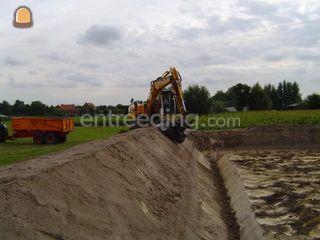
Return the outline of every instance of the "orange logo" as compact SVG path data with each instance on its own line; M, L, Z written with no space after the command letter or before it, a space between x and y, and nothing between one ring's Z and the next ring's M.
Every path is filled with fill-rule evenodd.
M17 8L14 14L14 16L13 25L18 28L29 28L33 26L32 12L31 11L28 7L24 6L21 6Z

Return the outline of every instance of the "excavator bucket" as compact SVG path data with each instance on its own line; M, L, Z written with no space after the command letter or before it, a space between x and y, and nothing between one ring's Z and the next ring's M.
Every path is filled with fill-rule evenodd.
M185 130L186 128L181 126L178 124L173 124L175 125L170 124L169 126L165 125L161 125L159 128L160 131L166 136L173 141L179 144L183 143L184 142L186 137Z

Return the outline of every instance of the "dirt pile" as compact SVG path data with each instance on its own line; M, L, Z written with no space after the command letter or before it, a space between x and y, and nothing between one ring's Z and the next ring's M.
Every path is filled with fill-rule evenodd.
M6 167L0 169L0 239L12 240L24 239L55 239L59 240L75 239L80 240L119 239L233 239L228 232L228 224L224 220L226 211L220 203L219 195L220 191L215 184L208 159L193 146L192 142L187 141L182 145L174 144L156 130L151 129L141 129L106 140L98 141L81 145L60 153Z
M186 141L181 146L172 142L154 128L140 129L105 140L101 140L81 145L60 153L43 157L11 166L0 168L0 239L13 240L56 240L148 239L181 240L213 239L230 240L319 239L319 211L320 126L273 126L269 127L257 127L236 131L190 132ZM285 147L286 151L278 150Z

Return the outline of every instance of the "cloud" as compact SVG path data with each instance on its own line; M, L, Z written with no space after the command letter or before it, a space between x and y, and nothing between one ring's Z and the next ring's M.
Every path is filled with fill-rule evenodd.
M61 62L66 63L71 62L71 59L67 56L65 55L67 54L61 54L54 52L53 52L46 54L42 54L38 55L39 58L51 61L57 62Z
M201 33L205 32L204 31L204 29L200 28L193 28L195 27L189 28L179 28L181 27L177 28L177 37L183 39L192 40L197 38L200 37Z
M261 58L268 61L273 62L275 62L290 58L292 55L290 49L286 48L282 48L284 49L279 49L271 51L266 52L261 55Z
M270 15L275 13L279 10L279 6L274 4L262 1L248 0L239 0L239 5L244 7L249 15L258 15L263 16Z
M202 37L208 35L220 35L232 32L245 32L253 30L259 25L261 21L256 18L249 18L249 19L237 17L230 17L226 19L223 19L217 15L212 15L206 19L207 23L207 27L199 28L201 27L179 27L176 29L178 38L183 39L190 40L194 40Z
M296 52L295 55L296 59L304 61L320 62L320 52L315 50L316 49L301 49L301 50Z
M80 44L86 44L96 46L107 46L116 41L118 41L122 38L122 34L120 30L119 29L112 26L100 25L93 25L88 29L84 35L79 38L77 42Z
M14 57L7 57L3 60L6 65L15 66L19 66L27 64L28 63L24 60L19 59Z
M102 65L96 63L90 62L82 62L78 64L79 67L84 68L95 69L93 68L98 68Z
M314 0L299 1L245 0L227 0L223 1L207 0L196 1L190 0L178 0L170 2L170 8L161 0L148 1L144 0L130 1L122 0L114 1L100 1L68 0L63 8L59 7L58 1L40 1L32 6L42 20L36 27L23 33L9 26L0 31L1 73L0 84L6 86L1 97L10 100L21 93L21 98L31 98L37 97L55 105L63 101L79 102L90 101L100 104L113 104L128 102L128 95L143 99L147 93L146 89L151 79L158 76L170 66L176 66L184 77L183 88L192 83L207 85L212 89L225 89L238 82L254 83L258 81L276 83L284 79L299 80L304 95L318 87L309 79L319 79L320 31L319 3ZM5 18L12 18L12 12L5 9L12 9L5 0L0 10ZM23 88L23 92L19 91L14 88ZM87 90L94 89L95 95ZM13 78L8 80L10 73ZM45 16L55 16L53 19ZM69 8L73 10L66 13Z
M102 86L102 82L95 76L91 74L82 73L78 72L80 73L75 73L67 74L65 77L66 80L69 81L76 83L84 83L91 86L97 86L95 87Z
M21 82L16 80L16 78L9 76L7 83L8 86L12 88L24 88L29 89L30 87L33 88L54 88L52 87L59 88L74 88L74 85L70 83L66 82L60 82L46 81L48 82L40 81L35 81L27 82L23 81Z
M37 75L38 73L38 72L34 70L30 70L29 73L31 75Z
M72 88L76 88L82 85L86 86L97 87L102 87L102 82L96 75L83 72L80 71L75 73L65 70L61 70L44 76L39 76L36 74L29 72L30 76L31 77L25 76L22 78L10 75L9 75L7 83L8 86L14 88Z
M320 16L318 15L316 19L308 20L304 20L300 26L290 29L287 31L285 36L287 40L287 43L292 45L295 46L303 46L308 47L318 45L320 42Z
M227 56L221 55L217 53L213 53L209 54L206 53L193 58L188 59L184 59L181 61L179 61L180 65L184 67L192 68L197 67L203 67L208 66L219 65L228 63L232 62L232 58Z
M254 18L248 19L236 17L232 17L228 18L225 20L223 20L217 16L212 16L208 18L208 32L215 35L219 34L223 34L229 32L244 32L248 31L253 30L257 27L260 21L259 20Z
M142 80L140 80L144 78L140 78L140 79L136 77L132 77L134 78L126 79L122 80L121 82L117 82L117 86L119 87L134 88L143 88L147 89L146 87L148 86L147 82L146 82Z

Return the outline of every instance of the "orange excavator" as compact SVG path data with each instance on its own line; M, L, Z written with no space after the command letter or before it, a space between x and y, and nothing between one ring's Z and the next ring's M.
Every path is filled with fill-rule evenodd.
M132 129L144 126L155 125L168 137L176 143L183 143L186 137L185 132L186 126L185 119L187 112L183 99L182 82L182 78L179 72L173 67L170 70L165 72L162 76L151 82L150 90L148 98L146 102L138 101L131 101L131 105L129 107L129 116L135 119L135 122L131 128Z

